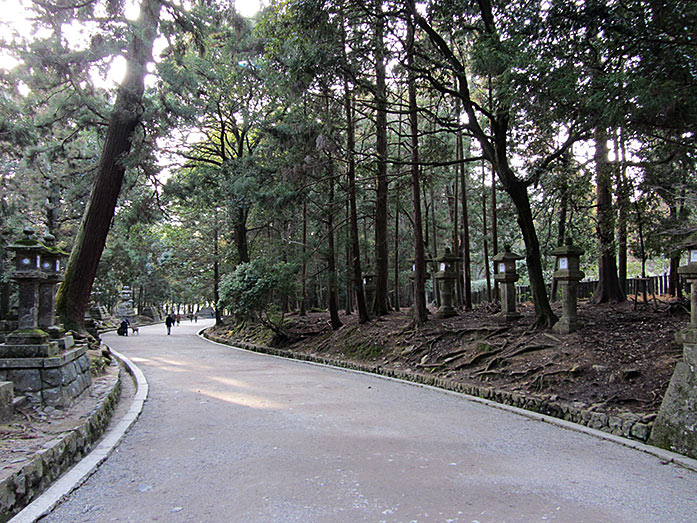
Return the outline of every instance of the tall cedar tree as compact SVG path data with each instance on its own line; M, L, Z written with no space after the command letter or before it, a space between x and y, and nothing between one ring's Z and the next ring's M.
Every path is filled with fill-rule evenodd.
M57 296L57 310L67 328L84 331L84 316L88 308L92 286L114 214L125 171L124 158L131 150L134 135L143 113L142 100L147 63L151 61L153 43L157 33L161 4L160 0L142 0L139 18L134 24L127 60L127 71L123 82L119 88L115 104L111 114L97 172L85 213L65 271L65 277Z

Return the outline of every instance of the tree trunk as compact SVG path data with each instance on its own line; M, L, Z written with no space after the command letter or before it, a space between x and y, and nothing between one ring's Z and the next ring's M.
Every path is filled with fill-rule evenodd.
M618 277L621 290L626 296L627 288L627 226L630 202L629 199L630 191L629 182L626 176L626 150L623 135L620 135L620 145L619 149L615 145L615 157L619 159L622 163L622 167L618 170L617 183L617 197L618 219L617 230L618 252Z
M236 210L234 218L234 235L239 261L241 263L246 263L250 261L248 249L248 243L247 234L248 232L246 224L248 211L241 207Z
M422 325L428 321L425 294L425 277L426 269L424 251L423 233L421 211L421 198L420 191L418 118L415 79L415 74L413 70L414 60L414 36L415 28L413 18L409 18L407 36L407 64L409 68L408 95L409 120L410 124L411 160L411 183L414 226L413 228L415 260L414 283L414 314L413 321L416 326ZM415 12L415 0L408 0L410 11Z
M334 199L335 183L333 173L330 172L329 181L329 201L327 209L328 247L327 259L328 265L328 304L330 315L330 321L332 329L336 330L342 326L338 313L338 301L335 254L334 233L334 221L333 219L335 211L334 205L335 205Z
M463 260L463 271L464 279L463 283L464 289L464 304L465 310L472 310L471 275L471 263L470 240L467 194L467 188L464 163L460 163L459 168L461 191L462 222L461 241L461 256ZM459 151L459 160L464 160L464 150L462 133L458 131L458 142L457 147Z
M385 23L381 0L374 0L374 6L376 19L375 30L376 91L375 95L376 111L376 144L377 166L376 190L375 235L375 258L376 268L374 314L380 316L387 314L389 310L388 299L388 221L388 192L387 159L388 146L387 141L387 97L385 63L384 27Z
M611 170L608 161L607 132L603 129L595 128L595 154L597 189L597 229L599 257L599 280L592 299L592 303L616 303L624 301L626 297L620 286L619 281L616 260L616 252L614 218L614 211L612 203L611 190L612 181Z
M482 164L482 171L481 175L482 191L481 201L482 205L482 225L484 266L487 292L487 300L492 302L492 291L489 258L488 233L487 226L487 214L485 182L485 169L483 161Z
M526 260L530 281L530 287L533 301L537 315L535 326L540 327L552 327L557 319L550 307L545 284L542 274L542 267L539 244L535 229L533 217L528 196L527 189L523 183L518 181L510 184L507 190L517 210L517 221L522 234L526 248ZM514 174L510 173L508 179L514 178Z
M565 154L562 158L562 164L563 168L560 191L560 207L557 225L557 246L560 247L565 244L566 234L566 225L568 213L568 203L569 181L567 175L567 171L570 161L570 154ZM552 282L551 297L553 302L557 300L558 288L558 280L554 278ZM557 268L555 265L555 272Z
M64 279L57 296L57 310L67 328L84 332L84 315L88 309L91 290L112 220L125 173L124 157L130 152L135 132L143 112L142 100L147 63L152 59L152 48L159 22L160 0L142 0L139 19L135 24L128 55L126 76L119 89L114 107L111 114L97 172L84 216L65 271Z
M496 180L496 174L494 169L492 167L491 172L491 226L492 250L492 258L498 254L498 240L497 207ZM494 278L493 291L493 300L497 302L499 301L499 288L498 281ZM496 267L494 264L494 275L498 272Z
M350 205L347 197L346 202L345 217L346 229L345 245L346 263L345 269L346 291L346 299L345 314L350 316L353 312L353 306L352 265L351 244L350 221Z
M213 303L216 325L222 325L222 315L218 305L219 301L219 288L220 282L219 259L219 234L218 217L217 210L215 216L214 239L214 280L213 284L214 298L214 305Z
M351 251L353 266L353 282L356 294L356 303L359 315L359 323L365 323L369 321L369 316L363 287L358 225L358 220L356 198L355 163L354 148L355 150L355 142L353 116L353 107L352 98L349 87L348 80L345 78L345 106L347 126L347 180L350 211Z
M394 250L395 248L394 261L394 309L399 312L401 307L399 289L400 291L399 274L399 246L400 242L399 227L399 216L400 212L399 199L397 197L395 207L395 243Z
M302 277L301 286L301 300L299 314L301 316L307 316L307 203L305 199L303 199L303 208L302 237L302 258L301 279Z

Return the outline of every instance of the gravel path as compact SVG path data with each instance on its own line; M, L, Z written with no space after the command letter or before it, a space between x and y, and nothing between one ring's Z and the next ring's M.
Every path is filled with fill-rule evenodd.
M140 335L126 338L107 336L106 341L142 368L150 384L150 395L140 418L107 462L81 487L42 522L100 521L165 522L418 521L695 521L697 513L697 474L636 450L469 401L459 396L386 379L250 353L212 344L195 336L206 323L191 324L186 320L167 337L164 325L140 328Z

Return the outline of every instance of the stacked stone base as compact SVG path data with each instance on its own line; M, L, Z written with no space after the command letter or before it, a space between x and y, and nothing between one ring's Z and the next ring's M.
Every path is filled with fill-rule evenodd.
M58 408L66 408L91 385L90 362L85 347L78 347L50 357L30 357L24 358L18 357L0 358L0 381L13 381L15 393L25 396L28 401Z

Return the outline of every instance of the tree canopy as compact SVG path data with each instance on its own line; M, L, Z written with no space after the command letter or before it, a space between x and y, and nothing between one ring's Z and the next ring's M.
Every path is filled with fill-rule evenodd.
M540 328L554 324L549 291L554 261L549 252L569 237L586 251L583 270L597 281L596 302L624 300L627 277L669 270L676 294L680 246L694 231L697 100L697 6L689 1L601 0L507 0L400 2L388 0L275 0L252 18L241 17L227 2L212 0L185 3L142 0L138 19L126 14L124 2L105 0L55 3L29 2L33 32L9 34L0 48L16 65L0 69L0 165L2 172L0 223L3 245L27 223L54 235L72 254L58 303L65 322L78 326L90 300L112 306L123 284L138 290L141 306L200 306L207 302L244 316L328 307L334 328L342 325L337 312L358 310L363 322L420 299L439 300L426 266L449 246L460 256L456 303L469 308L473 290L497 300L491 259L506 243L525 256L523 283L529 285ZM112 64L127 63L126 79L118 86L104 80ZM426 322L425 309L415 307L415 324ZM2 250L3 282L8 280L6 253Z

